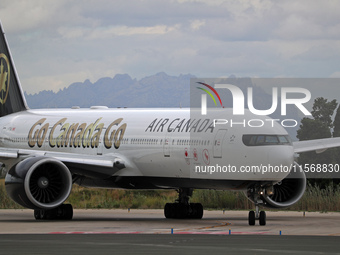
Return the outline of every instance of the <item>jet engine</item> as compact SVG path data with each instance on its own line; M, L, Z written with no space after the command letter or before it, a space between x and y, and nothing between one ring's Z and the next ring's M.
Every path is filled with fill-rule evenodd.
M68 197L72 188L72 177L70 172L66 165L59 161L53 158L39 157L31 157L21 161L10 169L7 174L5 180L6 190L9 196L17 203L27 208L44 210L48 210L56 208L61 205Z
M273 185L266 185L259 187L253 187L247 190L247 197L254 203L264 207L271 208L283 208L291 206L300 200L303 195L305 191L306 185L306 177L304 172L297 164L293 168L288 176L280 182Z

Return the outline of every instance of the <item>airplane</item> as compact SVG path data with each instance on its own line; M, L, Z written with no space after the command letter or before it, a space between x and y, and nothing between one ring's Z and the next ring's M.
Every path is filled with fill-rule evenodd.
M232 116L231 109L218 109L206 117L198 114L192 109L130 109L126 108L110 109L104 106L95 106L85 109L74 107L67 109L45 109L33 110L28 108L9 48L1 22L0 23L1 35L0 44L0 160L6 169L5 183L7 194L17 203L26 208L34 209L34 219L56 219L71 220L73 216L73 206L65 203L71 192L73 183L85 187L135 189L177 189L179 198L173 203L167 203L164 208L165 218L188 219L192 218L199 219L203 218L203 206L199 203L190 203L190 198L194 189L237 190L243 192L255 204L255 211L251 210L248 215L248 225L255 225L257 219L260 225L266 225L266 211L260 211L259 207L276 208L288 207L297 202L303 195L306 185L306 176L294 160L294 153L331 148L340 146L339 139L323 139L299 142L292 142L286 130L273 120L273 127L263 127L256 129L214 125L214 120ZM281 171L247 171L253 166L264 166L281 167ZM249 119L254 116L246 110L243 118ZM270 117L260 117L265 120Z

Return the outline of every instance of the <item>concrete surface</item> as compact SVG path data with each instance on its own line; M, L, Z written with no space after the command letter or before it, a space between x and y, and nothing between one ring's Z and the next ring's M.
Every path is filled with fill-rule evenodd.
M163 210L129 210L111 210L101 209L99 210L74 210L74 217L72 221L35 221L32 210L0 210L0 234L38 234L61 233L79 233L83 234L98 233L106 233L111 234L115 233L146 234L170 234L172 228L174 234L220 234L224 235L229 234L229 229L232 235L279 235L280 231L282 235L301 235L340 236L340 213L328 213L306 212L304 217L302 212L285 212L287 211L275 212L267 211L267 226L259 226L257 221L256 226L249 226L247 219L248 211L204 211L203 219L199 220L186 219L188 220L164 219Z

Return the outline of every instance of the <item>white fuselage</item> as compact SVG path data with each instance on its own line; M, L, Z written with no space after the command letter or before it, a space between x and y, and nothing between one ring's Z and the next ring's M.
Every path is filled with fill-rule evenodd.
M87 155L102 157L119 156L125 163L126 167L118 171L105 171L106 176L147 177L167 178L193 180L201 179L207 180L270 181L274 183L283 179L290 173L281 169L290 169L294 161L293 154L293 148L291 144L267 144L260 146L251 146L244 144L243 135L276 135L287 136L287 132L279 124L267 117L254 117L248 113L244 116L234 117L229 109L221 109L207 116L196 117L189 109L107 109L98 107L91 109L33 110L12 114L0 119L0 139L1 147L14 148L45 153L50 152ZM229 120L225 124L213 123L217 119ZM264 125L260 126L261 120ZM248 123L251 118L252 122Z

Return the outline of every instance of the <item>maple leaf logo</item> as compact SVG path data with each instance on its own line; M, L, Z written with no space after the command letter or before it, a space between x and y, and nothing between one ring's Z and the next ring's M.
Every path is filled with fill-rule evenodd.
M5 93L7 89L6 87L6 84L8 72L4 72L4 66L1 60L0 71L0 79L1 91L3 90Z
M5 103L7 99L9 86L10 68L8 59L6 55L2 53L0 55L0 103L3 104Z

